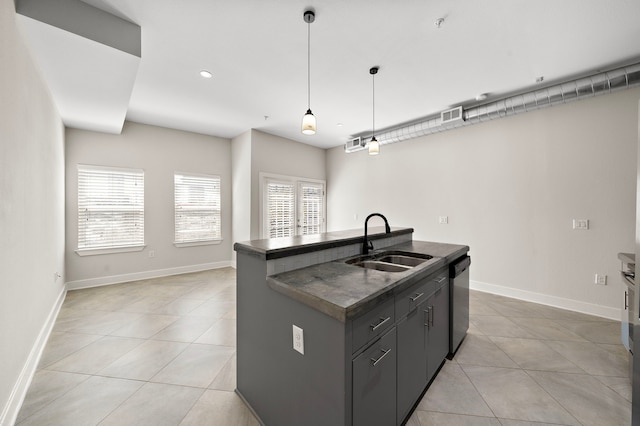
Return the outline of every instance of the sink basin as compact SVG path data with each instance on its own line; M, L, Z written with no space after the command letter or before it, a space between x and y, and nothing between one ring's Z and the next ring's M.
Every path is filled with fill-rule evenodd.
M386 255L375 259L379 261L383 262L411 267L417 266L429 259L420 258L403 255L394 254L392 255Z
M376 254L361 256L347 260L346 263L356 266L388 272L403 272L408 270L425 262L434 257L426 254L396 251L387 251Z
M363 261L351 263L352 265L362 267L368 269L373 269L386 272L403 272L412 268L410 266L406 266L389 263L373 260L365 260Z

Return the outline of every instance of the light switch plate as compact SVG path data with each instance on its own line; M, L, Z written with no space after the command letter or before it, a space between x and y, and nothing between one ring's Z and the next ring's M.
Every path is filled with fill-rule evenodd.
M303 329L295 325L292 325L293 333L293 349L300 353L304 356L304 340Z
M589 220L585 219L573 219L573 229L576 230L588 230L589 228Z
M597 274L595 274L595 284L600 285L607 285L607 275Z

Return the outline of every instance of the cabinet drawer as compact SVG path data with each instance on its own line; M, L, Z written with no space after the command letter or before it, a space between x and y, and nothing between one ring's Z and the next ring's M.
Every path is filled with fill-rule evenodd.
M449 275L448 274L448 268L445 267L432 275L428 278L431 286L429 294L430 296L434 292L447 284L448 284Z
M352 349L353 353L372 339L380 335L394 325L395 319L394 299L392 298L378 307L353 320L353 339Z
M448 277L447 268L444 268L420 281L402 292L396 295L395 300L395 312L397 318L401 318L413 310L419 305L427 300L437 290L448 283Z
M396 295L395 300L395 310L397 318L401 318L406 315L414 309L420 304L426 301L430 294L434 290L429 290L432 286L429 281L431 277L425 279L420 281L409 288Z

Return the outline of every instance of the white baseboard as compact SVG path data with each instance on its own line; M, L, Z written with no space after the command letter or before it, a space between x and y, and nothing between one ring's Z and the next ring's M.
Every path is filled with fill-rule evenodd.
M203 264L183 266L179 267L138 272L134 273L108 276L74 281L70 281L66 283L67 290L71 290L94 287L127 282L145 279L155 278L207 270L216 269L233 266L231 261L222 261Z
M492 284L470 280L470 289L494 294L526 301L569 310L614 320L620 321L621 315L621 309L615 308L554 296Z
M49 314L34 344L15 384L8 400L0 416L0 425L13 425L15 422L28 390L47 342L56 320L66 295L66 289L63 288Z

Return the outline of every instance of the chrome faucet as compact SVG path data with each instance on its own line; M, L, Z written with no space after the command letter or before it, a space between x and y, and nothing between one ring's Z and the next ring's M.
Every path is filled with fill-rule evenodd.
M385 226L385 232L390 234L390 227L387 220L385 216L379 213L371 213L365 220L365 227L364 225L365 230L363 243L362 254L364 255L368 254L369 250L374 248L372 242L368 241L368 222L370 218L374 216L378 216L384 220Z

